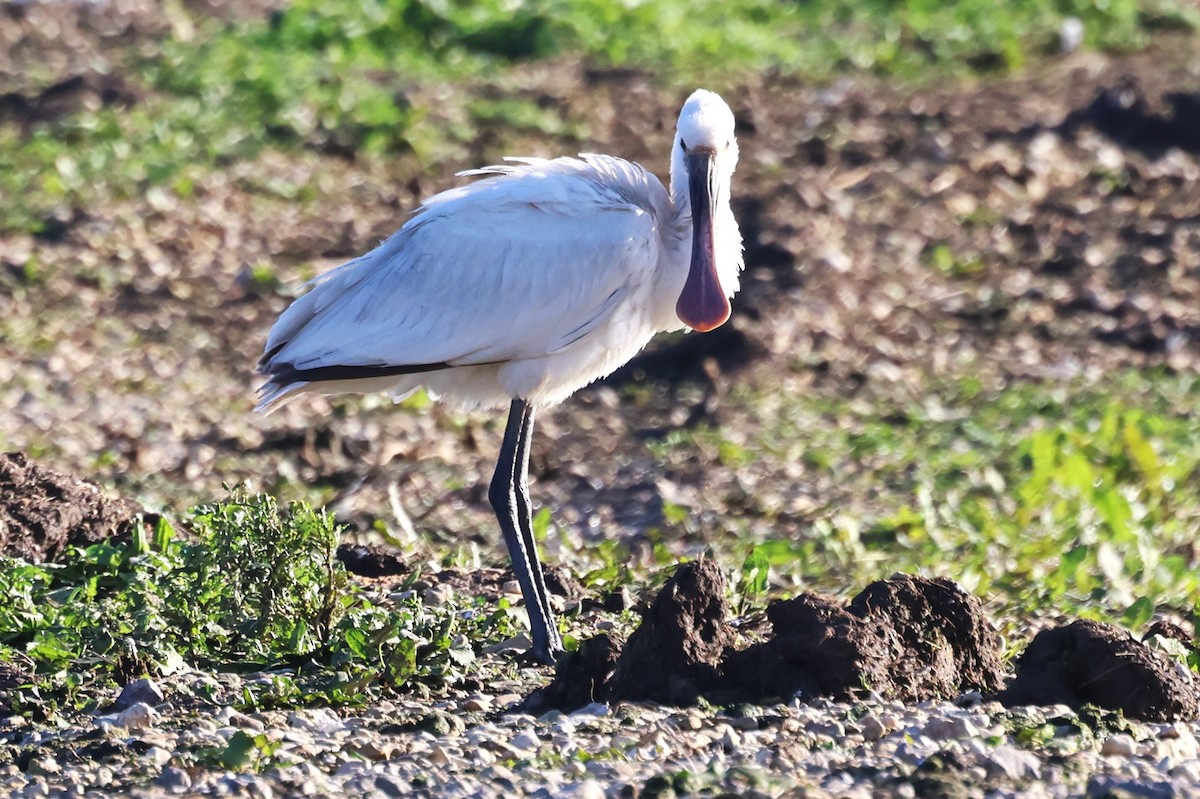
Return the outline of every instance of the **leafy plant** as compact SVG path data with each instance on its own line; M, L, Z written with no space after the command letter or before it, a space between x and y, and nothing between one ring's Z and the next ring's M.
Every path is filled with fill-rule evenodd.
M104 543L70 551L62 564L34 564L0 558L0 587L10 599L0 610L0 661L21 657L35 667L40 680L32 687L44 696L68 702L83 685L96 681L124 681L141 673L171 671L183 662L207 668L263 669L290 665L300 679L278 678L246 692L242 704L247 707L289 706L311 702L315 695L337 703L362 702L364 689L373 684L396 688L461 679L475 659L472 642L511 637L515 629L505 602L492 611L478 598L471 608L426 607L414 593L398 604L376 604L349 589L344 569L334 556L339 532L331 517L300 502L280 510L272 497L236 488L226 501L198 506L189 517L198 540L180 541L165 521L159 524L152 537L138 536L128 544ZM13 696L9 706L17 711L19 697Z

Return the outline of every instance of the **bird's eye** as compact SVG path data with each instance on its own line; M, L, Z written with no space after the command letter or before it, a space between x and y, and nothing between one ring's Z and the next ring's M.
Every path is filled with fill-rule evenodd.
M680 142L682 150L685 152L689 149L685 142L681 139Z

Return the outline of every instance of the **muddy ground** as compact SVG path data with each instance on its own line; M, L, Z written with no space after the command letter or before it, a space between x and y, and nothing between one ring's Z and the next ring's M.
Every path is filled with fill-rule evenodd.
M756 422L729 414L721 399L734 381L769 391L846 397L921 397L929 385L970 375L992 389L1023 380L1091 379L1120 367L1152 365L1193 372L1200 361L1200 56L1194 40L1165 37L1140 55L1070 55L1021 76L912 87L861 77L818 87L768 75L723 90L738 118L742 157L733 200L746 240L746 271L731 323L716 333L661 341L619 373L542 416L531 456L534 493L570 534L587 542L619 536L646 559L666 502L689 509L696 522L664 544L674 556L699 554L727 516L774 537L801 536L832 506L868 515L871 501L804 463L716 468L698 459L663 468L643 443L677 427L707 422L752 438ZM324 501L359 532L381 520L400 535L480 545L500 565L503 555L485 494L503 419L486 415L461 417L439 408L399 412L386 401L305 399L268 418L253 415L254 365L270 325L304 278L360 253L394 230L421 197L459 182L451 173L514 153L550 155L588 150L625 155L663 174L675 116L685 90L663 88L636 71L608 71L565 60L516 70L492 85L416 90L412 99L449 127L469 96L530 98L557 113L574 135L497 128L461 145L457 163L431 179L413 155L379 159L271 151L201 177L190 201L150 186L140 196L57 210L43 234L0 237L0 451L25 451L29 460L7 459L0 486L30 486L7 494L0 539L29 521L66 530L31 463L63 472L68 488L87 493L82 476L151 511L177 515L241 479L280 495ZM129 2L101 21L58 20L57 36L13 12L1 17L0 124L52 117L83 105L127 106L147 101L139 76L111 69L128 43L164 35L154 5ZM1044 682L1009 685L1010 701L1093 702L1097 663L1154 671L1163 691L1149 711L1143 689L1105 689L1146 719L1194 717L1195 695L1172 693L1171 673L1129 665L1140 645L1123 633L1082 624L1042 632L1018 665ZM634 642L597 639L584 645L586 698L641 698L625 692L638 661L660 664L661 653L638 654ZM905 636L871 626L870 590L850 604L811 596L774 609L771 620L790 632L797 619L895 643ZM705 601L708 635L685 666L683 675L659 672L671 702L701 694L730 664L722 608ZM793 667L796 683L764 685L764 693L809 686L838 697L808 661L815 636L765 635L758 654L777 676ZM976 625L974 660L957 658L937 694L996 689L991 638ZM506 579L498 569L443 577L498 595ZM89 516L114 530L129 523L132 504L119 514ZM362 557L384 572L404 564ZM101 14L99 5L78 4L76 15ZM252 278L266 264L278 283ZM313 200L297 200L296 186L311 188ZM549 560L563 554L551 539Z
M532 688L518 709L539 716L549 711L576 712L593 703L646 702L688 707L702 700L718 705L759 704L818 699L923 702L954 699L970 693L1011 706L1067 706L1078 712L1089 706L1120 712L1129 719L1184 723L1200 717L1200 681L1161 650L1113 625L1084 620L1040 631L1016 659L1012 680L1005 680L1003 642L980 600L952 580L898 575L871 584L847 603L809 591L768 605L763 630L733 618L725 576L715 559L703 558L680 565L641 613L642 620L626 641L613 633L597 634L560 659L550 685ZM25 456L0 455L0 553L37 562L56 560L66 548L110 539L127 541L148 516L135 502L106 495L97 485L30 462ZM445 584L459 593L499 597L511 575L491 568L465 572L445 571L424 576L418 591ZM380 549L343 545L338 554L345 567L360 579L393 578L412 570L401 558ZM556 566L546 575L549 591L561 597L602 606L573 580L568 567ZM1146 631L1191 645L1193 634L1160 621ZM8 663L0 681L22 678Z
M746 273L731 323L713 334L662 341L619 373L542 417L531 458L536 497L580 537L629 537L661 524L664 499L693 511L692 535L670 543L680 554L693 552L729 512L778 536L802 535L821 508L853 501L831 477L798 462L779 474L749 463L737 473L694 461L663 470L641 442L676 427L706 420L752 437L754 422L724 413L720 395L733 381L789 392L918 397L930 381L975 374L990 388L1018 379L1059 380L1148 363L1192 371L1200 354L1200 64L1190 43L1166 39L1145 53L1124 57L1080 53L1020 77L912 89L863 78L817 88L770 75L727 92L738 118L742 158L733 199L746 239ZM449 174L426 179L412 156L358 161L309 153L270 153L201 178L192 202L158 190L98 207L67 208L43 237L15 235L0 240L0 442L73 474L89 476L154 510L178 511L240 479L279 493L325 501L361 531L377 520L447 541L497 542L485 494L502 421L498 416L459 417L440 409L398 413L385 401L304 399L269 417L253 415L254 364L270 324L304 277L363 251L396 228L421 196L458 182ZM504 129L464 146L460 168L496 160L508 152L551 154L585 149L624 154L662 172L681 92L656 88L647 76L564 63L519 69L500 83L455 91L531 98L586 126L579 139ZM58 106L19 83L17 63L0 89L10 110L23 103L50 115L74 104L116 101L88 77L57 91ZM316 199L301 203L275 186L314 186ZM267 263L279 288L251 280L249 270ZM63 82L88 71L64 58ZM430 113L453 118L455 102L445 101ZM35 255L39 266L32 281L23 267Z
M769 630L756 643L737 647L722 570L712 559L700 559L680 566L644 613L641 624L625 642L605 633L587 640L558 664L553 682L526 697L520 709L538 714L553 709L571 713L593 702L647 701L685 707L702 698L719 705L742 703L767 704L790 699L895 700L912 703L954 699L972 692L1008 706L1065 705L1077 711L1089 706L1121 712L1128 718L1151 721L1192 721L1200 714L1200 681L1165 654L1114 625L1082 620L1040 632L1018 658L1011 682L1004 679L1003 642L983 610L983 603L951 580L898 575L871 584L848 603L809 592L768 605Z
M584 541L621 536L640 553L645 531L662 525L664 501L690 510L695 522L666 544L674 554L697 554L729 515L775 537L805 535L814 517L840 503L866 514L873 510L828 475L797 461L781 472L758 462L720 470L696 459L664 469L643 444L674 428L706 421L751 438L756 421L731 416L720 399L734 381L776 392L917 398L932 383L972 375L991 388L1019 380L1087 379L1130 364L1194 371L1200 358L1200 55L1192 40L1165 36L1145 52L1124 57L1080 52L1021 76L912 87L862 77L817 87L770 75L724 90L737 115L742 153L733 199L746 241L746 271L731 323L714 333L662 340L620 372L541 417L531 456L535 498ZM398 412L387 401L302 399L269 418L253 414L254 365L267 330L304 278L360 253L395 229L422 196L459 182L450 172L428 179L415 156L352 158L308 152L270 152L201 177L189 202L157 188L95 207L63 207L43 234L0 238L0 449L27 452L40 464L94 480L150 510L177 513L235 481L327 503L359 531L376 522L444 542L476 542L502 560L485 493L502 422L498 415L457 416L440 408ZM493 84L444 89L435 103L415 88L412 99L450 126L467 96L529 98L560 115L573 135L503 128L463 143L457 168L495 161L508 152L547 155L585 150L622 154L662 173L681 95L634 71L607 71L566 60L516 69ZM59 19L8 11L0 23L0 116L7 124L65 114L79 107L147 102L138 74L121 73L123 47L166 34L152 3L58 8ZM278 284L249 277L262 264L271 267ZM301 201L287 187L311 186L313 199ZM206 13L233 13L219 3Z

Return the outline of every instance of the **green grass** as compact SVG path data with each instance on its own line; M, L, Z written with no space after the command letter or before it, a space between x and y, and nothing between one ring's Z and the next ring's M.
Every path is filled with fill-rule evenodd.
M745 557L744 578L755 592L762 589L757 573L766 560L776 582L846 592L900 570L953 577L1009 614L1081 614L1140 626L1157 607L1200 618L1200 575L1194 567L1200 524L1200 448L1193 422L1200 408L1200 379L1154 371L1130 371L1089 386L1024 382L991 393L970 377L907 401L886 397L838 401L777 393L767 396L743 388L733 405L757 430L750 440L734 445L713 428L680 434L654 448L668 463L697 456L725 461L731 448L748 468L779 475L787 464L804 464L796 484L813 486L826 504L798 518L764 500L739 520L728 518L726 568ZM774 538L772 525L800 527L800 536Z
M129 110L84 110L21 132L11 123L0 124L0 194L21 199L0 207L0 231L45 232L53 218L162 185L186 197L203 172L252 158L265 147L370 154L416 152L426 164L435 162L446 137L465 142L500 118L560 135L572 125L523 99L470 108L471 123L446 130L423 125L427 110L411 103L414 87L487 80L518 63L577 55L598 66L639 67L667 84L733 87L748 73L772 72L820 81L842 72L865 72L907 79L1017 69L1056 51L1061 20L1074 15L1085 23L1085 46L1116 50L1141 48L1157 28L1200 28L1200 11L1176 0L1027 0L998 4L983 0L947 3L924 0L820 0L814 3L767 0L654 0L633 4L602 0L444 4L418 0L328 3L301 0L268 20L175 25L189 35L141 46L116 59L115 68L142 82L146 97Z

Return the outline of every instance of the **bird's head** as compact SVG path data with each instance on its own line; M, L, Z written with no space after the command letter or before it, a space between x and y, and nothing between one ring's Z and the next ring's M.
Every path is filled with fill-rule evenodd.
M706 332L722 325L729 317L731 309L727 292L722 286L717 267L714 219L719 204L728 203L731 178L738 159L738 149L734 133L734 116L727 104L715 93L702 89L694 92L685 103L679 117L672 156L673 191L677 204L687 200L692 220L692 246L689 273L676 306L676 313L681 321L697 331Z

